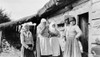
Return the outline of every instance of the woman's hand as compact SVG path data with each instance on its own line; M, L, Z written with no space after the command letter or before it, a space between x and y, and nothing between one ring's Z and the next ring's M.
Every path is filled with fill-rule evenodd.
M33 49L33 47L28 47L28 49L32 51Z
M79 40L79 38L77 37L74 38L77 40Z
M28 46L27 44L25 47L25 48L31 50L33 50L33 48Z
M22 45L27 49L30 47L26 44L24 43Z

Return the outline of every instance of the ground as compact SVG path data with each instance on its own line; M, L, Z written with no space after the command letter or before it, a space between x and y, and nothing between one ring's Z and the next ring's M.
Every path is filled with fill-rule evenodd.
M21 53L21 51L14 48L9 49L11 50L7 50L0 53L0 57L20 57ZM89 57L86 55L89 55L85 53L81 54L84 56L81 57Z
M20 57L20 51L16 49L13 49L13 50L1 52L0 57Z

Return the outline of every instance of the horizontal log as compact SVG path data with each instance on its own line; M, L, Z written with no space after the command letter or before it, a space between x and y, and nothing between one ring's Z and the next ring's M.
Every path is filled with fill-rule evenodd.
M1 23L0 25L0 29L3 29L9 26L14 26L22 24L28 22L32 21L33 22L35 23L37 20L36 15L30 15L32 16L28 16L15 21L5 22L7 23ZM33 21L33 20L34 20L35 21Z

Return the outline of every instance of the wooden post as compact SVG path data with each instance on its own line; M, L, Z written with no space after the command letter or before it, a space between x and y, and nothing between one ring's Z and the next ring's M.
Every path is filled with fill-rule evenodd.
M2 31L0 29L0 54L2 50Z
M37 25L36 28L36 47L37 57L41 57L40 48L40 41L38 37L37 36Z
M40 50L40 43L39 38L37 38L36 43L36 45L37 57L41 57Z
M35 52L37 53L34 53L35 57L41 57L40 54L40 41L38 37L37 36L37 24L35 22L33 25L33 30L32 28L33 33L34 43L35 41L34 45L35 43L34 47L35 45Z

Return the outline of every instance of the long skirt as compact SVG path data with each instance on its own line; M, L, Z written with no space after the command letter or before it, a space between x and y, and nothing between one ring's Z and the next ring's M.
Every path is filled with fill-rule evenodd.
M55 37L52 37L51 40L52 52L53 53L52 56L59 56L60 54L60 47L59 38Z
M64 54L63 56L66 57L81 57L81 53L78 41L73 37L68 37L66 41Z
M33 50L26 49L23 45L21 48L21 57L34 57L34 53Z
M42 37L42 36L38 39L40 39L40 45L41 55L45 55L43 56L48 55L52 55L51 45L50 42L50 38Z

